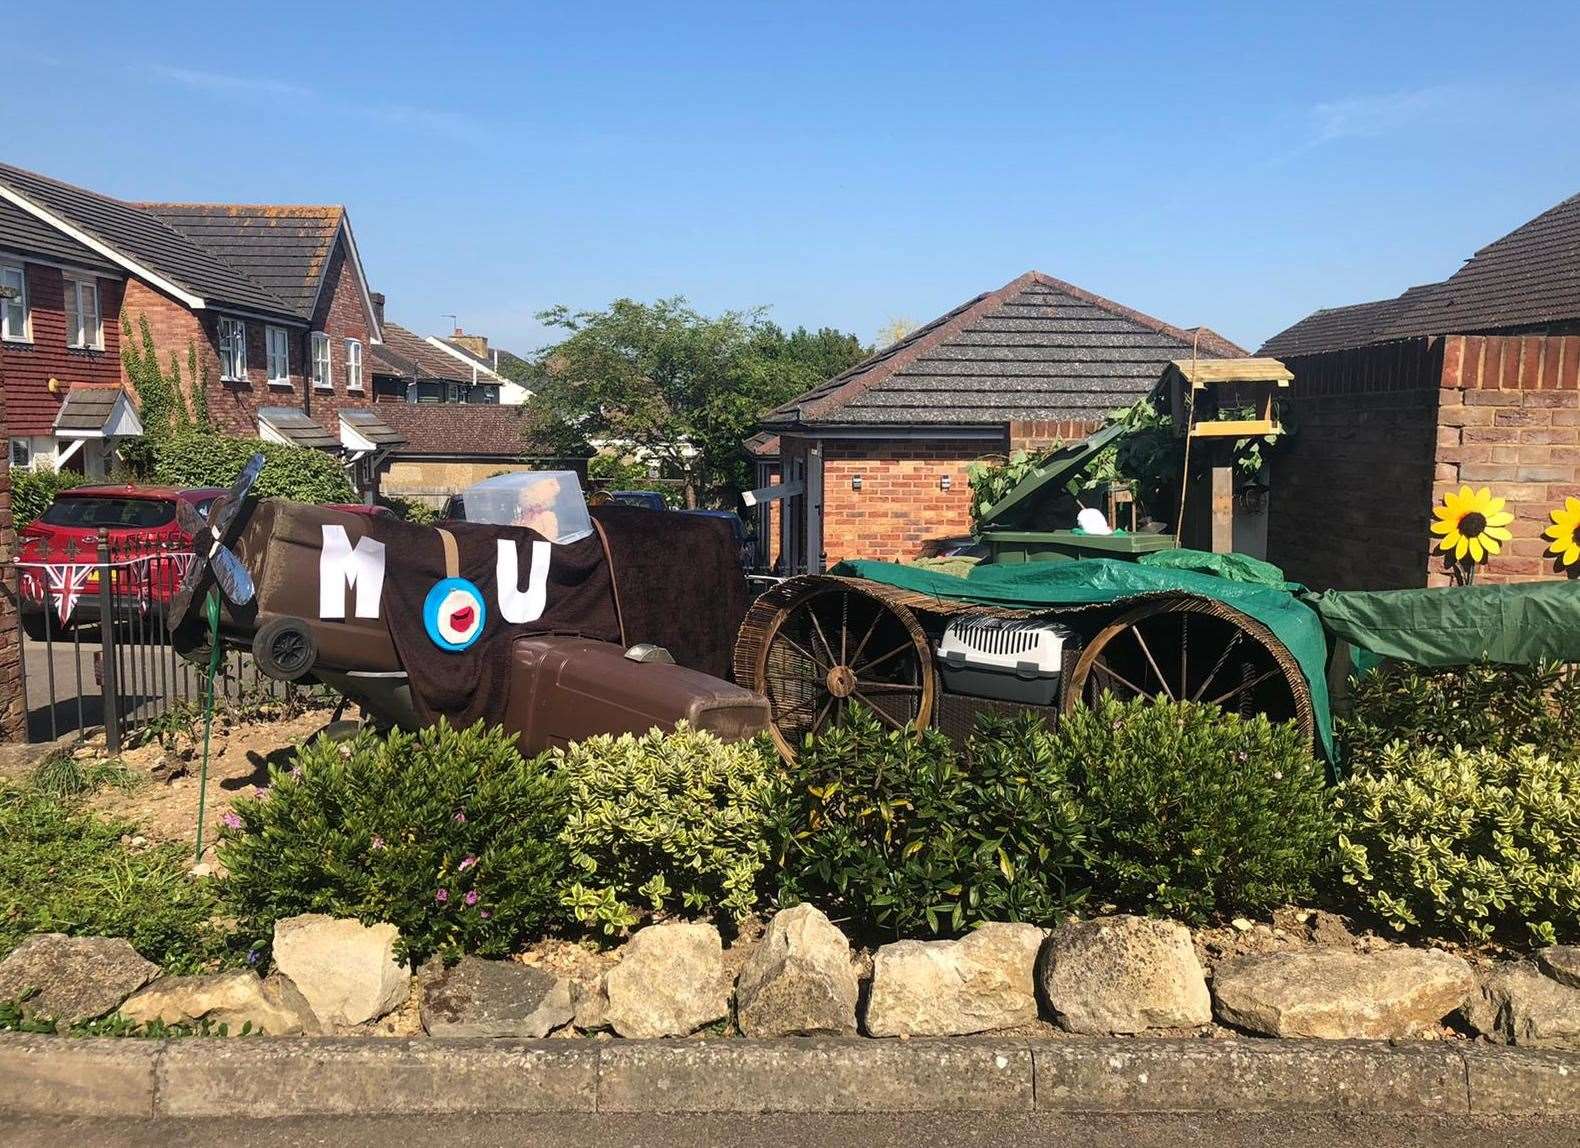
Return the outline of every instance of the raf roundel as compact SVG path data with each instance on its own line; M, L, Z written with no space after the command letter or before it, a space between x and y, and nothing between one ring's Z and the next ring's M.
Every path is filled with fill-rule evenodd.
M442 650L457 652L467 649L480 638L486 619L486 609L481 592L475 584L463 578L453 577L438 582L426 596L423 612L425 628L431 640Z

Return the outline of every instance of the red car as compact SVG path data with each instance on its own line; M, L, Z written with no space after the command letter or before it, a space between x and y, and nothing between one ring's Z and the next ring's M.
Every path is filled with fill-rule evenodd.
M113 576L112 585L114 613L119 617L147 610L153 603L168 604L190 560L193 539L176 523L176 501L189 501L202 516L224 488L179 489L166 487L82 486L62 491L40 517L18 531L22 625L29 636L40 640L47 633L60 634L77 625L100 619L101 603L97 549L99 528L107 528Z

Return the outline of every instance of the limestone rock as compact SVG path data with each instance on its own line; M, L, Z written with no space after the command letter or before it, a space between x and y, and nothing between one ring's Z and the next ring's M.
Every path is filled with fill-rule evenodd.
M856 1009L859 990L847 938L820 910L807 903L776 913L763 938L742 969L737 984L737 1018L742 1034L749 1037L772 1037L796 1035L853 1035L856 1030Z
M574 1014L569 981L550 972L511 961L463 957L453 968L442 970L422 982L420 1007L423 1028L434 1037L507 1037L540 1038L571 1021Z
M1039 979L1043 995L1059 1026L1069 1031L1088 1034L1129 1034L1157 1028L1190 1028L1208 1024L1212 1018L1211 1000L1189 930L1176 923L1125 914L1064 923L1049 939L1039 963Z
M729 984L724 970L722 945L718 930L709 924L676 922L650 926L637 932L622 950L621 962L604 975L603 989L608 1001L605 1021L619 1036L638 1038L684 1036L709 1023L725 1018L729 1010Z
M393 954L400 932L391 924L365 926L355 919L340 919L318 914L307 914L276 922L272 952L277 969L288 976L307 1001L318 1021L328 1028L359 1025L380 1018L403 1003L409 992L410 972Z
M578 984L573 994L574 1000L574 1011L573 1024L576 1029L585 1033L607 1029L609 1025L607 1017L609 1003L607 995L601 984L590 988Z
M875 955L872 984L865 1014L865 1030L872 1036L961 1035L1013 1027L1037 1020L1034 971L1044 932L1028 924L986 923L959 940L922 942L910 939L882 946Z
M141 957L127 940L121 938L77 937L51 933L34 935L22 942L0 964L0 1000L18 1000L34 990L38 991L23 1005L30 1016L53 1019L65 1024L93 1019L112 1012L131 994L159 975L159 967Z
M1460 1007L1476 986L1472 970L1463 959L1441 951L1397 948L1362 954L1334 948L1320 948L1231 959L1219 966L1213 984L1216 1012L1221 1021L1256 1033L1284 1037L1384 1039L1433 1035L1439 1022Z
M276 973L264 980L249 969L215 974L163 978L129 998L118 1011L127 1019L144 1024L157 1020L170 1024L196 1025L207 1019L212 1026L227 1025L229 1034L235 1037L249 1021L253 1031L278 1036L318 1033L319 1025L308 1002L286 976Z
M1470 1024L1495 1041L1527 1047L1580 1049L1580 990L1543 974L1530 964L1512 963L1500 966L1480 979L1478 989L1462 1012Z
M1537 960L1543 972L1549 977L1570 988L1580 989L1580 945L1554 945L1537 952Z

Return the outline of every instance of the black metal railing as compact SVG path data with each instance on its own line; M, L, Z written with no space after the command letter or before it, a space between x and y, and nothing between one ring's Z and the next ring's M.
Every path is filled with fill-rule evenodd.
M167 636L170 603L193 559L190 549L163 536L100 529L96 544L27 540L16 560L19 609L24 629L22 686L30 741L53 740L72 731L103 725L110 752L172 715L201 704L206 669L179 656ZM232 649L223 654L215 683L216 704L241 701L245 697L289 698L292 688L257 673L250 655Z

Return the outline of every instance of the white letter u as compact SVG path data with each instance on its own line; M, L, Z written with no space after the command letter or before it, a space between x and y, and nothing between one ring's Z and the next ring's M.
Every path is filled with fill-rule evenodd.
M519 624L539 620L546 607L546 586L551 553L551 543L544 541L533 541L528 585L525 591L519 588L518 549L515 542L499 539L497 543L496 577L501 615L506 622Z

